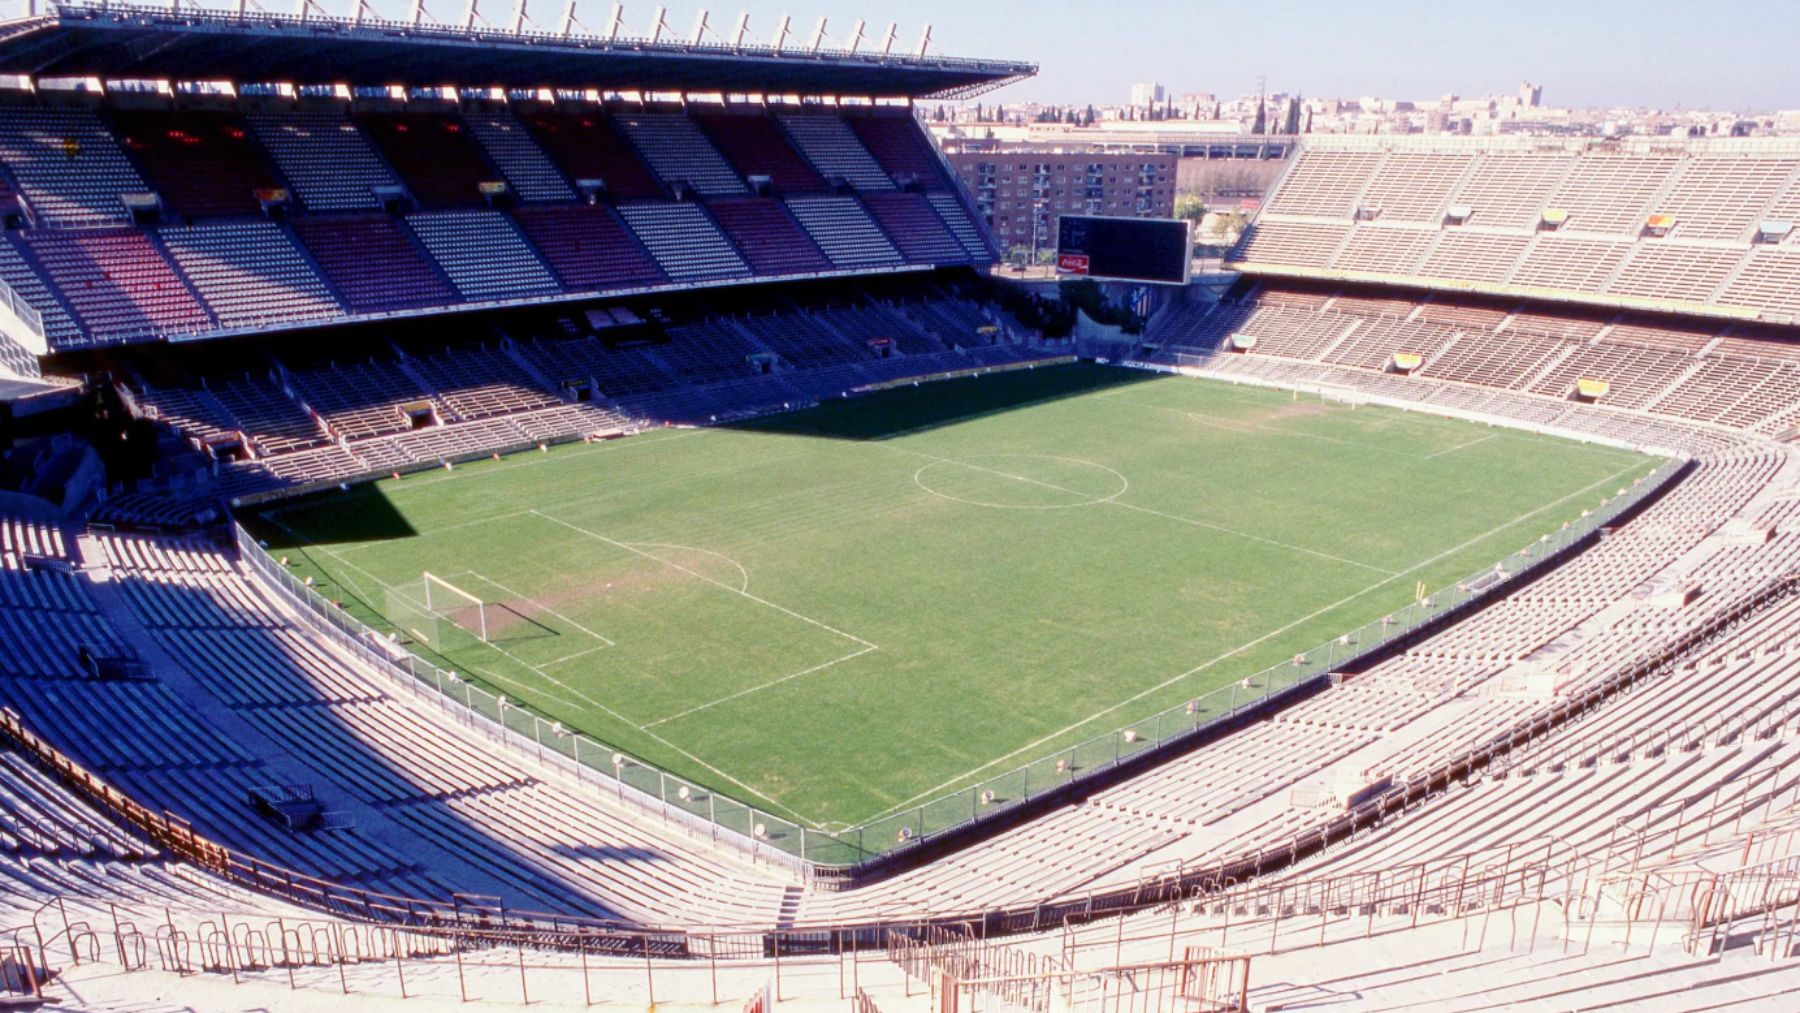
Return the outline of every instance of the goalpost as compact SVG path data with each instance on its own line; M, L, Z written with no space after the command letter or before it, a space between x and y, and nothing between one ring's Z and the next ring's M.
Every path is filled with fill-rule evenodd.
M397 631L440 652L477 641L491 643L487 607L488 603L478 596L430 572L422 572L418 582L387 588L385 615Z
M425 570L421 578L425 610L432 615L448 619L456 625L476 634L482 642L489 642L489 633L486 603L479 597Z

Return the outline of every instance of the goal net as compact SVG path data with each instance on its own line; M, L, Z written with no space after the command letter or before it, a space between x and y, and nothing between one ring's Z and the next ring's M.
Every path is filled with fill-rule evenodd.
M1318 395L1322 401L1328 401L1338 403L1353 409L1370 403L1368 393L1352 387L1330 384L1319 384Z
M475 641L490 642L488 603L477 595L447 580L429 572L423 572L418 583L389 589L387 593L387 616L397 630L440 651Z

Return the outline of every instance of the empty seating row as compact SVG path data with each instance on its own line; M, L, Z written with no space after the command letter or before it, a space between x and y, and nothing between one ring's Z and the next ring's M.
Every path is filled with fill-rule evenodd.
M752 197L716 200L708 203L708 209L754 271L762 275L802 274L829 270L831 266L812 239L784 209L781 203L771 198Z
M640 114L623 117L619 122L655 172L672 187L680 184L703 196L727 196L747 193L747 187L695 123L686 116L671 114Z
M786 115L778 118L790 138L822 176L828 179L839 178L860 191L879 191L895 189L894 182L843 120L835 116L813 114L809 115Z
M343 312L325 284L282 229L271 221L220 223L159 229L158 236L174 261L208 305L222 327L231 328L333 316Z
M533 140L523 125L506 112L464 113L463 119L514 192L524 203L573 201L576 195L560 172Z
M446 114L364 114L357 116L356 123L372 139L422 208L433 209L480 206L486 201L480 187L485 183L502 182L500 175L488 163L480 146L472 139L459 118Z
M721 152L744 178L766 177L777 191L783 193L805 193L825 190L825 182L799 153L772 119L766 115L719 113L715 114L698 114L694 117Z
M791 197L785 204L835 267L842 269L866 269L895 266L903 262L900 253L854 197L846 196Z
M87 336L99 340L120 340L146 336L202 332L212 328L212 320L172 266L153 245L148 234L130 227L87 230L29 230L17 235L22 243L66 301Z
M451 290L410 241L400 224L385 214L347 217L301 218L293 223L297 234L343 298L348 307L361 313L446 305L454 301Z
M466 300L473 301L517 298L556 292L561 287L505 214L490 210L422 212L408 216L407 223Z
M372 209L380 206L377 188L398 186L398 181L364 136L341 110L297 110L280 113L250 113L247 117L259 139L283 173L301 206L312 211Z
M919 185L931 190L945 186L940 162L917 123L913 122L911 111L895 114L856 115L846 118L847 123L870 153L896 182Z
M994 259L994 252L981 230L975 223L957 194L945 191L934 191L926 194L927 200L956 238L972 261L976 263L988 263Z
M502 350L493 348L465 349L411 360L419 374L424 377L454 417L465 421L550 407L560 403Z
M279 180L242 118L235 113L187 110L178 112L143 110L115 110L111 116L125 150L141 165L167 211L185 218L253 215L261 211L260 194L280 188Z
M84 342L81 328L38 273L28 263L19 249L10 242L0 241L0 281L4 281L13 294L39 315L46 338L57 347L75 347Z
M752 272L701 208L692 204L645 204L621 205L619 212L636 237L649 251L665 274L674 281L704 281L747 276Z
M864 199L869 211L908 262L916 264L948 264L966 259L969 255L926 199L917 193L869 193Z
M579 185L592 183L616 199L656 199L665 196L655 178L608 118L597 112L575 113L536 111L524 115L521 119L552 161L559 166L567 178Z
M668 281L653 259L606 205L580 205L565 207L524 207L515 211L515 221L569 290L598 290L656 284Z
M1800 211L1800 158L1776 145L1754 140L1660 144L1497 139L1474 147L1427 140L1318 139L1305 143L1230 259L1252 266L1315 268L1418 280L1428 285L1474 283L1495 291L1526 289L1571 293L1615 305L1622 299L1791 313L1800 305L1800 258L1785 256L1795 241L1791 223Z
M0 110L0 162L8 168L34 215L42 222L59 225L90 226L126 221L129 217L120 195L150 192L96 113L88 109L9 106Z

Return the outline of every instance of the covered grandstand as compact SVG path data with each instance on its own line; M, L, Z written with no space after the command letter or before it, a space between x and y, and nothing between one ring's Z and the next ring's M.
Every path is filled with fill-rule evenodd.
M756 992L865 1009L928 1009L927 987L982 1009L1238 1009L1301 1002L1329 971L1374 1002L1569 1003L1564 986L1509 974L1521 953L1557 952L1595 1003L1632 999L1643 986L1763 1003L1793 992L1799 954L1800 434L1800 153L1752 142L1307 142L1230 261L1244 276L1223 301L1172 302L1153 318L1132 366L1648 451L1670 462L1435 602L1375 651L1354 650L1167 739L1096 777L940 834L902 829L851 860L823 860L764 811L702 809L689 789L418 660L315 594L245 529L206 510L571 440L735 420L902 382L1069 358L1007 312L979 271L997 256L993 237L913 116L909 100L997 86L1033 69L1018 63L479 32L72 4L0 30L0 71L23 75L0 100L0 182L13 226L0 239L0 329L22 360L108 388L196 468L109 493L83 520L9 506L0 530L0 996L78 987L102 1006L163 975L252 1002L286 989L484 1002L738 1002ZM1439 991L1383 975L1411 947Z

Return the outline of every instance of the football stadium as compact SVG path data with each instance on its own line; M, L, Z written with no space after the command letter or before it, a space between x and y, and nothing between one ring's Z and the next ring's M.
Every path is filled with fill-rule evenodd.
M1046 272L1007 271L1004 232L926 124L925 104L979 98L1037 74L1034 63L945 56L880 33L734 29L582 24L576 11L412 15L82 2L35 4L0 33L0 1008L295 1009L347 1005L1052 1013L1303 1009L1787 1009L1800 991L1800 162L1800 140L1769 137L1301 133L1251 148L1278 173L1221 256L1198 260L1187 225L1102 212L1096 162L1087 214L1063 218ZM1093 296L1136 323L1110 327L1071 300Z

